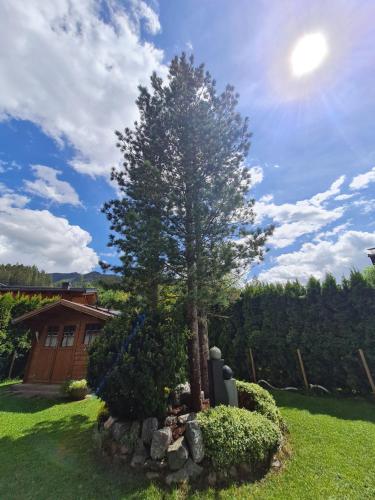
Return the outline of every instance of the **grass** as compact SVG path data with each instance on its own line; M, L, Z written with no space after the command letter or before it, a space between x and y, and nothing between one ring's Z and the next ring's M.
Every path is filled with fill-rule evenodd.
M375 498L375 405L361 400L340 400L327 397L321 398L278 392L274 394L289 426L293 454L282 471L270 474L257 484L236 485L220 490L191 491L186 488L177 488L168 492L136 475L127 473L119 466L107 465L95 455L92 439L92 429L99 403L96 399L67 403L37 399L24 399L6 393L6 383L0 389L0 500L47 499L176 499L190 498L225 499L358 499Z

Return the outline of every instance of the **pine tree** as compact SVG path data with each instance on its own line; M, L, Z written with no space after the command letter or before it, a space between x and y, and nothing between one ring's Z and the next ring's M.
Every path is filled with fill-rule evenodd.
M125 159L123 170L114 170L112 177L117 181L124 198L108 203L104 209L112 224L111 228L119 236L112 236L110 243L122 251L122 271L125 276L133 277L143 290L155 290L156 285L166 279L182 279L185 292L186 318L189 334L188 347L192 403L196 410L200 410L201 372L205 368L207 352L206 317L212 291L224 276L239 268L244 269L256 258L262 258L264 245L273 228L253 228L254 216L253 210L254 200L246 198L250 183L249 173L244 163L249 147L248 120L237 113L238 96L230 85L219 95L215 82L202 66L195 66L193 59L183 55L171 61L167 83L154 74L151 79L152 92L142 87L137 103L141 114L133 132L126 128L124 133L118 133L119 143ZM201 324L201 342L199 342L199 324Z

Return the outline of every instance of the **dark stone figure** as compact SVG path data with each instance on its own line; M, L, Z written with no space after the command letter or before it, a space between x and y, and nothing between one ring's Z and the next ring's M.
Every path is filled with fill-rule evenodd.
M210 358L208 362L209 376L209 389L210 405L213 407L221 404L234 406L238 406L238 402L237 391L232 369L228 366L224 365L224 361L221 357L221 351L216 347L212 347L210 350Z

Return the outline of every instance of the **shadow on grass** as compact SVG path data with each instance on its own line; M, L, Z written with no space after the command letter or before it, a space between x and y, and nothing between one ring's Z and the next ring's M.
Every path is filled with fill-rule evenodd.
M367 421L375 423L375 406L374 402L366 400L362 398L343 398L328 396L305 395L298 393L293 393L285 391L274 390L272 393L276 401L278 406L305 410L313 414L318 414L327 415L341 419L348 420L356 420Z
M36 396L30 397L26 397L22 395L10 392L9 386L0 388L0 412L25 413L34 413L39 412L60 404L67 403L62 399L50 399Z
M105 462L98 456L93 443L93 424L87 415L77 414L58 419L38 422L20 437L14 438L7 436L0 439L0 461L1 465L0 488L0 498L44 499L55 498L67 499L106 498L116 499L124 498L128 499L155 498L154 492L146 490L154 488L159 498L158 490L132 471L128 472L119 466Z

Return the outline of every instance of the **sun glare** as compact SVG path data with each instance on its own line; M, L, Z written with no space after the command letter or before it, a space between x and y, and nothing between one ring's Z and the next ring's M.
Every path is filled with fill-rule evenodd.
M318 68L322 64L328 53L328 48L327 41L324 35L318 32L319 33L312 33L302 36L296 43L292 51L290 61L292 73L296 78L312 72Z

